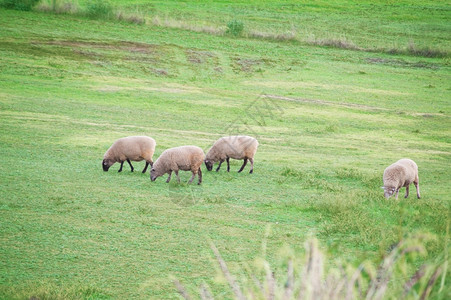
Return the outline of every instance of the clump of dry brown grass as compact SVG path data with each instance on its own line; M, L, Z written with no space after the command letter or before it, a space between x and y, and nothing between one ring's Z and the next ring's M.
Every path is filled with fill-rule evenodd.
M382 52L385 52L391 54L399 54L425 57L436 58L440 58L447 57L449 56L449 52L445 50L438 49L434 49L428 46L422 47L417 46L414 42L415 41L410 40L407 45L406 47L395 47L383 50ZM379 49L375 51L382 51Z
M146 24L146 19L144 15L138 12L134 13L126 12L120 10L115 13L115 18L120 21L129 23L140 24Z
M78 1L74 0L41 0L34 8L35 10L43 12L52 12L58 14L79 14L81 11Z
M116 20L123 22L138 24L145 24L146 20L145 15L137 10L136 12L128 11L124 11L120 9L114 8L108 4L110 2L98 2L106 4L106 9L111 9L112 13L103 13L92 15L88 8L82 8L79 4L77 0L42 0L34 9L38 11L49 13L64 14L76 15L81 16L90 16L94 18L104 18Z
M343 38L323 38L309 37L306 41L307 44L321 46L338 48L354 50L364 50L356 45L351 41L346 38L342 37Z
M158 16L154 16L151 20L151 24L161 27L175 28L180 29L192 31L205 33L215 35L224 35L225 31L225 27L218 27L210 25L195 25L185 21L171 18L161 18Z
M428 236L417 236L400 241L383 259L377 269L369 262L364 262L356 268L351 267L325 268L327 261L324 254L319 250L318 242L314 239L306 243L306 254L304 258L292 257L286 262L286 271L277 276L276 269L272 269L267 261L262 262L264 272L259 276L254 274L246 275L240 282L232 274L215 246L211 245L212 250L219 265L222 275L226 280L234 298L239 300L250 299L338 299L363 299L372 300L388 298L405 299L427 299L434 288L438 294L442 292L447 272L447 256L439 263L425 264L415 269L410 259L415 256L427 252L423 245ZM214 299L209 287L204 283L200 288L200 299ZM179 281L175 280L174 282L179 293L185 299L191 299L191 295ZM440 284L436 284L441 275L442 279ZM411 276L407 273L413 269Z
M247 35L249 38L260 39L276 41L296 41L296 32L293 30L288 31L283 33L273 33L255 30L251 30Z

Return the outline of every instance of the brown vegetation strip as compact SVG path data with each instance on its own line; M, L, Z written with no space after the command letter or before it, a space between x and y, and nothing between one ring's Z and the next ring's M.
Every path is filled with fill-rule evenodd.
M105 42L97 41L99 42L76 40L52 40L50 41L35 41L31 43L35 44L39 44L52 45L74 47L90 47L102 49L117 49L126 50L132 52L136 52L147 53L154 52L155 49L159 47L158 45L142 43L125 41L113 42Z

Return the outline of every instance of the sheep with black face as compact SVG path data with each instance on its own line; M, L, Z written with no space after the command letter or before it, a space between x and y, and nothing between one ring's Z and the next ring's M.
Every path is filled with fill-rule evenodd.
M249 136L230 136L226 137L223 137L217 140L210 149L207 153L205 161L206 166L208 171L211 171L215 162L220 161L216 171L219 171L221 165L225 160L227 163L227 170L229 173L230 169L229 159L231 158L239 160L244 160L243 164L238 172L242 172L248 161L249 160L251 164L250 172L248 173L253 173L254 156L256 152L259 145L258 141L254 138Z
M121 138L114 142L112 146L108 149L104 155L104 158L102 162L102 166L104 171L108 171L109 169L114 163L118 162L122 163L118 172L122 172L123 164L126 160L131 168L132 173L134 169L130 161L141 161L145 159L146 163L145 167L141 173L145 173L149 164L152 166L153 164L152 158L155 150L156 143L154 139L146 136L131 136L127 137Z
M174 171L177 177L178 182L180 183L180 178L178 172L180 170L192 172L192 176L188 183L192 182L196 175L198 175L198 184L200 185L202 181L202 174L201 167L203 160L204 162L205 155L202 149L196 146L181 146L179 147L171 148L164 151L155 162L151 169L150 177L151 181L155 181L159 177L165 174L169 175L166 181L168 183L171 179L172 172Z

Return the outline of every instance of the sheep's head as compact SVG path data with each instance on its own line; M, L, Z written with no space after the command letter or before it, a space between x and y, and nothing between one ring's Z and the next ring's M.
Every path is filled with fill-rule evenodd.
M152 182L156 180L156 178L157 178L162 175L160 174L158 174L158 173L154 167L152 167L150 173L150 178Z
M114 161L110 159L105 159L102 161L102 165L103 169L105 172L109 170L108 169L114 164Z
M387 199L395 193L396 189L395 187L384 187L386 186L382 187L383 190L384 188L384 197Z
M205 162L206 167L208 171L211 171L213 167L213 163L214 164L211 160L206 159L204 162Z

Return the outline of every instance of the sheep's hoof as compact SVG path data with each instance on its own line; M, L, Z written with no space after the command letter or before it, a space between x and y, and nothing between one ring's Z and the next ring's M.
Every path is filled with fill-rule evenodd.
M252 170L248 173L253 174L253 170Z

